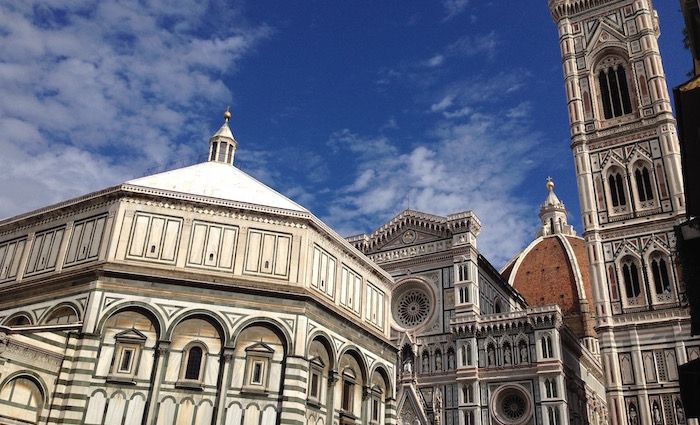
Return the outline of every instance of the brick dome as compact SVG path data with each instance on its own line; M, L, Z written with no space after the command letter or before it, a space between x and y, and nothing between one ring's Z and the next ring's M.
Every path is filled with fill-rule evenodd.
M577 337L595 337L593 317L590 308L592 293L588 269L589 263L586 253L584 240L580 237L558 233L550 236L540 236L506 265L501 274L525 299L530 306L559 305L564 316L564 322Z

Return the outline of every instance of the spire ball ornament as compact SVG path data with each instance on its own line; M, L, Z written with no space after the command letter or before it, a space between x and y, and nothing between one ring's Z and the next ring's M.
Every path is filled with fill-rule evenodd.
M227 108L223 115L225 120L225 121L229 121L231 117L231 114L228 107Z
M546 182L546 188L550 191L552 191L554 187L554 183L552 178L551 177L547 177Z

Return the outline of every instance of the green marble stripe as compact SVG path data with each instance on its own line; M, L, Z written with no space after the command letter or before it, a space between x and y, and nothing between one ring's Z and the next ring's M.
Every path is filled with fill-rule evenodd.
M46 373L47 374L52 375L56 375L58 371L43 368L38 366L26 363L12 359L7 359L7 364L12 364L20 366L23 368L29 369L33 371Z

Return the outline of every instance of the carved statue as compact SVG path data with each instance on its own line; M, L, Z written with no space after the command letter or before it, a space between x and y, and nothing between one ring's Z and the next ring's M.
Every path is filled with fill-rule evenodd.
M488 360L488 366L494 366L495 364L495 349L491 346L490 345L487 349L488 353L487 352Z
M511 351L510 346L509 346L504 349L504 364L508 365L511 364L511 359L512 355Z
M448 351L448 370L453 370L455 367L455 356L454 351Z
M629 425L639 425L638 420L637 410L635 406L630 404L629 409Z
M436 371L442 371L442 357L441 353L437 353L435 359L435 367Z
M4 352L7 346L7 334L3 333L5 332L0 332L0 354Z
M403 372L407 374L411 374L412 372L412 358L408 357L404 360L403 367Z
M422 358L422 372L424 373L428 373L430 372L429 359L429 355L426 353L425 352Z
M662 424L662 420L660 411L659 406L655 401L653 405L652 411L653 421L655 425L658 424Z
M523 343L521 343L520 346L520 362L523 363L528 362L528 356L527 349L527 345Z

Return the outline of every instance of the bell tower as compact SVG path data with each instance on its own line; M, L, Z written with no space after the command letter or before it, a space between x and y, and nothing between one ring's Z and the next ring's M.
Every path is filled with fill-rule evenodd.
M688 342L690 327L684 284L676 266L674 227L685 215L679 144L657 41L659 34L658 18L650 0L549 0L549 8L558 30L573 153L586 245L590 262L590 277L594 293L596 322L603 364L606 370L606 387L611 423L617 425L630 423L678 423L677 414L682 411L679 395L677 365L687 362L686 345L699 342ZM657 422L658 415L666 419Z

